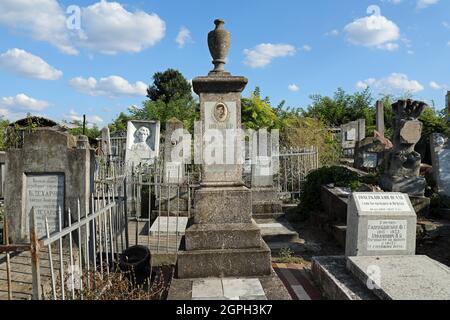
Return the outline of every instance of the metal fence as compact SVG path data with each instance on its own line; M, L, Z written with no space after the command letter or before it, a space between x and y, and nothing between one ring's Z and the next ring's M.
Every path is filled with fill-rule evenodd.
M307 175L312 171L318 169L320 165L319 160L319 154L316 147L313 146L309 148L293 148L282 150L279 156L279 173L275 177L275 184L278 188L278 191L283 194L288 194L292 200L296 199L299 197L304 185Z
M30 243L17 245L8 243L7 224L5 222L5 245L0 246L0 254L6 254L6 267L8 294L8 299L13 299L12 283L11 255L15 255L20 252L29 251L31 260L32 299L83 299L83 293L95 286L95 274L99 272L100 278L115 269L118 258L118 254L128 247L128 223L126 203L126 178L122 176L112 179L96 182L96 193L91 195L90 204L90 210L81 218L80 201L77 208L70 208L64 213L62 208L58 209L59 222L58 231L50 234L48 221L45 216L45 227L46 235L39 239L34 208L31 209L30 218ZM61 225L64 220L69 223L65 226ZM65 220L63 214L67 215ZM45 268L45 272L40 271Z

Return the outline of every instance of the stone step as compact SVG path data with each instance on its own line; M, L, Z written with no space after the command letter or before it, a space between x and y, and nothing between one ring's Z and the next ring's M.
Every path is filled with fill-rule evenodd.
M252 215L255 220L269 219L276 220L284 217L285 215L285 213L279 212L277 213L259 213L257 214L253 213Z
M299 240L298 234L287 221L283 221L279 222L274 220L275 221L271 221L263 223L258 223L258 226L261 230L261 234L264 240L269 243L272 242L294 242Z
M188 251L180 251L178 255L177 272L178 278L183 279L213 277L241 277L264 276L271 275L272 271L271 260L271 253L270 249L265 242L261 240L261 244L259 248L243 249L202 250Z

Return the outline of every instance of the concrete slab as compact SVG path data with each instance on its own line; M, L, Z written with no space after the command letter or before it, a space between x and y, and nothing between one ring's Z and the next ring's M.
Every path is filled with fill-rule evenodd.
M160 216L155 220L150 229L150 235L155 237L158 233L175 235L177 233L182 236L185 232L188 221L188 217L164 217Z
M273 275L256 278L219 278L197 279L173 279L170 288L168 296L168 300L291 300L289 293L277 275L274 272ZM224 295L219 296L221 289ZM210 287L215 286L215 288Z
M221 298L224 296L223 288L221 279L200 279L193 281L192 290L192 299L195 300L199 299L202 300L204 299Z
M222 279L224 297L233 300L242 300L242 298L254 298L254 300L266 300L266 297L263 288L259 279L251 279L238 278L234 279Z
M360 256L358 257L349 257L347 261L347 266L354 276L364 283L367 283L370 279L374 280L377 286L373 291L380 299L393 300L450 300L450 268L449 268L426 256L386 256L372 257Z

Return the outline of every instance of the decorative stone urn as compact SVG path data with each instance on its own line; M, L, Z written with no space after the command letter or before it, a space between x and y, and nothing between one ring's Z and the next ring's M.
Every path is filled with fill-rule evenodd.
M231 33L224 29L225 22L221 18L214 21L216 26L215 30L209 32L208 37L208 44L211 55L213 58L213 63L215 67L211 72L216 73L223 73L227 55L230 48L231 40Z

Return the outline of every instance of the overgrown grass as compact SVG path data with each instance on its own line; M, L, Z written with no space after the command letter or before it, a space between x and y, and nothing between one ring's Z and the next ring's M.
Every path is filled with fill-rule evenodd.
M279 253L278 256L273 260L277 263L296 264L303 264L306 262L300 257L298 257L294 256L294 252L292 249L288 248L282 248Z
M79 275L74 277L74 286L72 286L72 279L70 273L66 273L64 277L64 291L66 300L156 300L166 300L174 269L172 266L160 267L153 274L151 284L135 285L123 272L110 272L109 275L104 272L103 276L100 272L84 271L80 281ZM55 285L56 291L56 299L60 300L62 296L62 288L61 279L58 274ZM52 290L50 285L47 285L43 293L44 299L50 300L54 299ZM72 295L72 287L74 289Z

